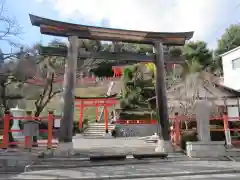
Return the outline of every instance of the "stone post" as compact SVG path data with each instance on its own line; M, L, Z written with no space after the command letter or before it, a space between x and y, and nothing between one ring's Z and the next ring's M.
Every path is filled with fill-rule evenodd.
M225 145L224 147L225 142L217 141L211 141L210 136L210 130L209 123L211 116L211 106L209 101L200 100L195 103L195 111L197 123L197 127L198 139L200 141L194 142L188 142L186 143L186 147L187 155L190 157L222 157L226 155Z
M200 100L195 103L195 111L197 123L197 129L198 137L199 141L210 142L210 128L209 130L210 121L209 123L211 116L211 106L209 102L205 101L202 101Z

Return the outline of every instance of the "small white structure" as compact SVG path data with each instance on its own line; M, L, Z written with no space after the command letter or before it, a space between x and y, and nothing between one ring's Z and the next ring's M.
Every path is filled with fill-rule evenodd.
M26 114L25 110L18 108L18 106L14 107L16 108L11 108L10 111L13 116L14 117L21 117L26 116ZM13 138L17 141L22 141L24 138L24 136L22 132L12 132ZM20 121L21 120L17 119L14 118L12 128L11 126L11 130L20 130L20 126L19 125Z
M239 82L240 76L240 46L227 52L221 55L222 60L223 72L223 85L235 90L239 90L240 92L240 80Z
M238 47L233 49L221 55L222 60L223 72L223 81L220 83L223 85L229 88L240 92L240 80L239 82L240 76L240 46ZM234 103L235 105L234 107L232 103L227 109L228 113L229 116L234 117L238 117L240 114L239 99L237 99L238 101L238 103Z

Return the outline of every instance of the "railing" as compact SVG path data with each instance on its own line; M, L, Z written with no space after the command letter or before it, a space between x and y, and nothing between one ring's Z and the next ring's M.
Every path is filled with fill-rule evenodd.
M11 145L23 145L23 147L27 149L31 149L34 145L46 145L48 149L52 149L54 145L58 144L55 142L53 142L54 122L56 119L53 113L51 112L49 112L48 116L44 116L38 117L32 116L32 113L28 111L26 116L17 117L11 115L10 112L6 112L3 119L4 123L3 137L2 143L0 143L0 147L4 149L8 148L10 144ZM33 142L32 139L34 135L30 136L31 132L24 132L25 130L10 129L10 121L12 120L20 120L23 124L27 123L26 121L39 125L40 121L44 120L48 122L46 130L39 130L39 132L46 132L48 135L47 142ZM23 132L24 142L19 141L13 142L9 142L9 132ZM28 134L26 135L24 135L24 134Z
M230 128L229 126L229 122L233 122L236 121L240 122L240 117L228 117L227 114L222 115L224 116L216 117L211 117L210 121L222 121L223 127L213 128L209 127L210 132L213 131L224 132L225 134L225 138L227 143L231 143L232 145L236 145L240 144L240 140L233 140L231 136L231 132L240 132L240 127L238 128ZM170 133L173 144L179 145L180 144L181 136L184 132L195 130L197 129L188 129L190 130L185 129L181 129L181 124L186 121L190 120L191 122L196 121L196 120L195 116L194 118L186 116L181 116L176 113L177 114L173 117L169 117L169 121L170 120L172 125L170 129ZM133 125L133 124L140 125L155 124L158 122L155 120L118 120L117 119L116 124L124 124Z
M232 140L231 133L232 132L240 132L240 129L238 128L229 128L229 122L238 121L240 120L240 117L230 117L226 114L222 115L224 116L216 117L212 117L208 120L213 121L222 121L223 125L223 127L212 128L210 127L214 125L210 125L209 131L211 132L215 131L216 132L224 132L225 136L226 143L229 145L238 145L240 142L239 140ZM192 129L188 130L184 129L186 130L181 129L181 122L189 118L185 116L179 116L177 115L173 118L170 119L174 122L172 122L172 126L171 133L172 140L174 144L179 145L182 133L188 131L192 131Z

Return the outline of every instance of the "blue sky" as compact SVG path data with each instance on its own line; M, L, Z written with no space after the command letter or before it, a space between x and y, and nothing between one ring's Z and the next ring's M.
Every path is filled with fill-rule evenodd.
M209 47L212 48L216 47L217 40L229 25L240 23L240 0L147 0L77 0L6 0L4 15L15 17L22 28L22 33L17 41L27 46L30 46L35 43L40 42L45 44L55 37L41 35L38 28L31 25L28 14L30 13L41 16L53 19L72 22L82 24L128 29L158 31L196 31L193 40L203 40L209 43ZM4 52L8 52L12 49L5 43L0 41L0 47ZM1 23L0 28L3 26Z

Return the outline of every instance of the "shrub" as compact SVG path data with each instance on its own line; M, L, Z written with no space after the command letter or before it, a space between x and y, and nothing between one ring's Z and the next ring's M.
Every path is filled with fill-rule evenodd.
M116 138L117 133L116 135L116 129L113 129L111 132L112 136Z
M215 129L222 129L224 128L220 125L210 125L210 129L212 129L210 132L211 141L225 141L225 135L224 131L212 131Z
M185 132L181 135L183 136L181 138L180 145L181 149L186 150L186 142L191 142L198 141L197 133L196 130L191 131Z
M78 133L83 133L88 126L88 122L89 120L88 119L84 119L83 122L83 128L81 129L79 129L79 122L78 121L74 121L73 128L73 135L77 134Z

